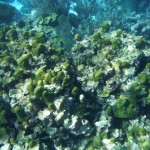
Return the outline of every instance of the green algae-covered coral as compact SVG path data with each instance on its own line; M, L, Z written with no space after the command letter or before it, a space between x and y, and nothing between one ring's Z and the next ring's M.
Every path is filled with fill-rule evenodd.
M93 35L93 40L96 41L100 40L101 38L101 33L97 32L96 31Z
M104 131L98 134L99 135L94 136L91 144L86 150L91 150L100 149L101 148L103 144L102 145L102 140L105 138L107 138L107 133Z
M38 23L44 25L49 25L53 27L56 27L58 24L57 20L58 16L56 13L51 13L50 15L46 15L42 17L42 20Z
M70 76L69 75L65 77L64 77L62 82L62 86L63 88L68 87L71 80Z
M17 68L14 73L14 77L16 80L20 80L21 79L25 76L24 71L23 69Z
M35 81L29 81L31 82L27 83L27 89L30 94L33 93L36 86L34 82Z
M110 28L110 26L108 22L103 22L101 25L102 31L107 32L109 32Z
M115 117L121 118L123 119L128 118L132 118L136 117L137 113L138 115L139 109L139 108L137 104L136 95L131 93L127 93L125 94L121 94L119 98L117 100L114 106L113 105L113 110Z
M119 48L121 46L122 42L119 38L114 39L112 41L112 45L113 49Z
M10 128L10 127L2 127L0 128L0 137L2 142L5 142L2 140L9 139L9 135L12 135L12 136L15 135L15 129L14 128ZM3 137L3 138L2 138ZM6 142L6 141L5 141ZM7 142L8 142L8 141Z
M63 72L62 71L58 71L60 72L57 72L57 81L62 82L62 81L65 76Z
M145 150L149 150L150 148L150 141L148 139L147 141L141 142L139 143L141 144L139 144L142 149Z
M145 128L140 127L136 126L133 126L132 130L131 128L130 131L129 130L127 135L130 141L131 139L134 140L136 141L134 142L138 142L138 138L139 136L143 136L146 135L146 131L147 132Z
M42 32L40 32L35 35L35 39L37 42L38 43L42 43L46 42L46 38L44 33Z
M12 29L8 31L7 34L8 37L10 41L13 40L17 40L18 38L18 34L16 30L17 29Z
M54 95L55 94L49 91L44 90L42 94L42 100L43 98L46 104L49 109L53 109L54 107L53 101L55 97Z
M13 112L17 114L16 115L19 121L21 122L25 122L29 120L29 116L25 113L23 108L19 106L15 106L13 109Z
M136 93L140 91L141 89L141 87L139 83L137 82L133 82L130 87L131 92Z
M144 73L140 73L138 76L138 82L141 84L146 84L147 80L147 75Z
M93 77L94 81L99 81L103 78L103 74L104 75L102 71L98 70L99 71L95 71L93 74Z
M34 28L34 33L29 34L28 27L26 30L27 23L23 30L17 28L7 29L6 34L7 43L5 43L5 33L3 38L3 44L7 45L6 51L3 47L0 52L0 57L1 61L0 66L0 83L1 87L0 95L0 99L7 102L11 107L14 113L11 126L16 128L16 132L15 136L8 137L8 142L15 146L25 145L33 147L32 141L36 141L40 148L54 149L50 146L60 149L85 149L89 150L104 149L112 142L114 150L118 146L120 149L133 142L135 142L143 148L147 148L149 143L148 139L140 141L135 139L142 137L147 137L148 128L149 122L148 116L150 100L149 79L149 50L143 49L146 61L142 71L137 68L143 63L139 60L141 54L134 45L136 41L134 36L125 33L120 30L111 32L109 29L97 29L93 35L83 40L79 40L69 53L63 49L63 45L56 44L57 48L45 38L51 39L51 33L47 32L44 26L40 25L40 30ZM1 120L0 124L2 128L9 123L7 114L8 110L0 110ZM21 37L18 42L14 40L10 42L8 32L15 29L19 37ZM18 58L16 62L10 64L3 61L4 57L9 60ZM8 79L13 80L12 84L5 84ZM133 124L140 127L134 129ZM125 126L129 121L132 125ZM21 138L18 137L21 132ZM106 144L109 140L110 143ZM21 35L23 31L24 35Z
M40 67L42 68L38 68L35 72L35 75L36 79L44 79L45 75L45 73L44 68Z
M48 70L44 77L45 81L48 83L50 83L52 78L52 75L50 70Z
M109 38L103 38L102 41L102 43L104 46L111 45L111 39Z
M74 38L76 41L80 41L81 40L81 36L79 34L75 34Z
M28 69L30 65L29 61L31 57L31 56L30 52L29 54L25 54L18 58L17 61L18 65L23 69Z
M116 32L117 37L118 36L122 35L123 31L120 29L119 28Z
M42 93L42 97L46 102L50 101L48 102L52 102L54 98L54 93L50 92L51 91L44 90Z
M35 47L32 49L33 54L37 56L41 55L39 54L44 54L45 50L46 52L46 47L42 44L41 43L39 44Z
M15 145L16 143L16 142L15 138L11 137L10 139L10 143Z
M34 148L37 144L37 142L32 140L32 141L29 142L29 147L30 149Z
M37 86L34 90L34 95L37 97L42 96L43 91L43 87L41 86Z
M73 87L72 91L71 89L71 93L74 97L75 96L77 95L79 91L78 87Z

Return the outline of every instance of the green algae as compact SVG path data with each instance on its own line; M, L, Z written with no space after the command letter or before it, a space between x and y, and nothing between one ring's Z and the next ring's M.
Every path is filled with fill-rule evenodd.
M136 97L135 94L129 93L125 94L120 95L120 96L117 100L114 106L113 105L113 110L115 117L121 118L123 119L128 118L132 118L136 117L136 116L139 112L139 108L136 101Z
M34 95L37 97L42 96L43 90L44 90L42 86L37 86L34 90Z
M19 121L21 122L25 122L29 120L29 116L25 113L23 108L19 106L15 106L13 109L13 111L16 115Z
M103 74L104 75L102 71L98 70L99 71L95 71L93 74L93 77L94 81L99 81L103 78Z
M36 79L40 80L38 79L44 79L45 73L44 69L42 68L38 68L35 73L35 74Z
M122 44L122 40L121 42L120 38L115 38L117 39L113 39L112 42L112 48L114 49L119 48Z
M116 32L117 37L118 36L121 36L123 32L121 29L118 29Z
M78 87L73 87L72 91L71 89L71 93L74 97L75 96L77 95L79 91Z
M93 137L91 145L90 145L86 150L98 149L102 147L102 139L107 138L107 133L105 133L104 131L102 132L97 135Z
M101 25L102 31L107 32L109 32L110 28L110 26L108 22L103 22Z
M93 40L96 41L100 40L101 38L101 33L97 32L96 31L93 35Z
M23 55L19 58L17 60L18 65L23 69L28 69L30 65L29 61L31 57L32 57L30 53L29 54L25 54Z
M37 46L32 49L33 54L37 56L41 55L39 54L44 54L45 50L46 52L46 47L42 44L37 44Z
M80 41L81 39L81 38L80 34L76 34L75 33L74 38L76 41Z
M18 40L18 34L16 30L14 29L12 29L8 31L7 34L10 41L13 40L11 41Z

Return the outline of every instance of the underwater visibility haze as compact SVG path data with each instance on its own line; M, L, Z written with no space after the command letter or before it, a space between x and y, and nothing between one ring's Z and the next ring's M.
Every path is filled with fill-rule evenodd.
M150 150L150 1L146 0L0 0L0 150Z

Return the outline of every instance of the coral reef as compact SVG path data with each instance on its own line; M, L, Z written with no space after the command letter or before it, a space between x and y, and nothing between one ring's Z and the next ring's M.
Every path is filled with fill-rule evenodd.
M132 148L133 146L141 148L147 147L149 140L146 138L149 131L149 117L148 113L149 103L149 74L149 43L144 39L140 37L131 35L126 33L120 29L112 32L110 25L104 24L90 36L82 40L78 40L78 35L76 35L76 43L68 55L61 45L59 48L59 44L52 41L44 29L34 28L37 33L32 34L26 22L24 29L17 27L17 24L8 28L3 27L1 33L4 40L1 44L0 59L0 71L1 77L0 83L2 87L1 92L1 103L4 103L0 109L1 120L0 125L0 129L5 138L0 138L2 144L2 148L11 145L22 149L23 147L39 149L42 147L48 149L97 149L101 148L110 149L117 149L120 147ZM12 36L14 32L17 33L16 36ZM11 116L11 120L8 120L9 116ZM143 138L141 143L140 138Z
M70 15L69 10L71 6L70 1L64 0L57 7L59 1L45 0L41 7L41 0L33 1L26 1L30 7L39 10L39 14L48 6L50 10L41 16L40 14L34 21L29 17L26 21L22 20L11 25L3 25L0 29L0 102L0 149L7 149L11 146L11 149L60 150L72 150L76 149L83 150L93 150L97 149L116 150L125 149L148 150L150 142L149 134L150 130L150 117L149 113L150 101L150 50L149 48L150 44L146 37L132 35L125 32L120 26L115 30L113 24L107 20L100 25L98 29L93 30L98 22L93 19L92 15L97 17L94 8L100 6L101 10L105 4L103 0L91 1L78 1L76 7L74 7L78 15ZM113 16L116 12L122 12L119 18L132 12L132 7L137 1L130 2L130 5L128 0L123 2L126 7L116 11L115 5L120 5L119 1L108 1L106 3L111 2L112 5L107 6L112 12L108 18ZM77 24L72 23L72 16L78 20ZM79 11L83 5L83 15ZM138 6L133 10L137 11ZM103 17L107 14L102 13Z

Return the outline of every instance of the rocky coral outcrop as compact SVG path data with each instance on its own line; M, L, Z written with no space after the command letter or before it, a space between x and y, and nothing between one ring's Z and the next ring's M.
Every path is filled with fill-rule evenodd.
M1 119L0 124L0 132L5 136L0 136L1 149L10 146L15 149L66 149L70 150L75 149L86 150L105 148L103 149L138 148L143 148L148 147L149 143L149 136L148 138L150 120L149 115L150 100L149 99L150 85L149 78L150 74L149 51L149 43L142 37L134 36L126 33L120 29L111 32L109 24L103 24L101 28L97 29L92 35L82 40L78 38L75 45L68 54L58 41L60 40L58 36L55 41L49 39L55 34L53 29L49 34L39 26L30 29L30 24L26 23L24 28L19 28L16 23L12 26L5 26L1 28L0 39L0 84L2 88L0 90L0 99L1 103L0 112Z

